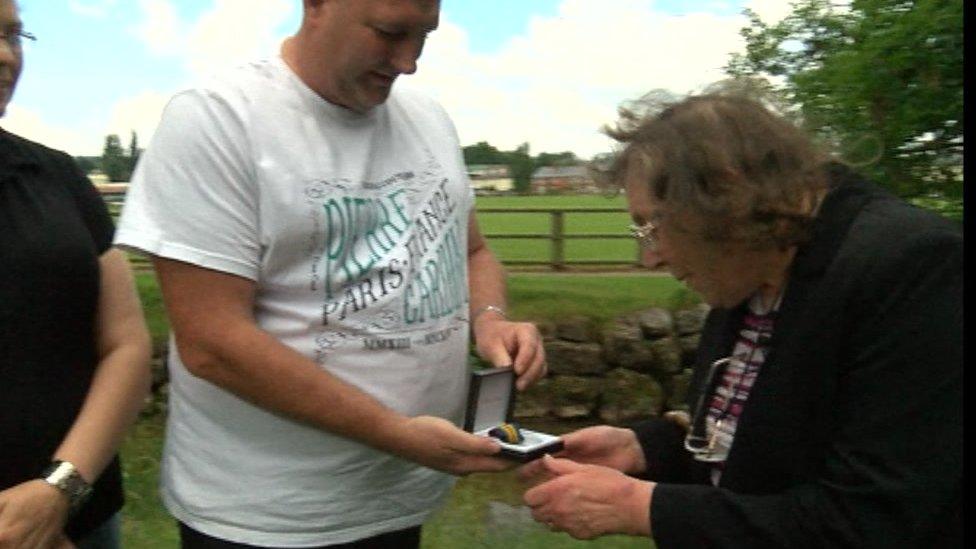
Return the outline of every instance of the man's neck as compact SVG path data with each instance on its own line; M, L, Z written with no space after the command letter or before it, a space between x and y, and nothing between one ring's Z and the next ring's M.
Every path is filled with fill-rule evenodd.
M311 90L321 98L331 104L354 112L360 112L345 105L333 97L335 94L330 93L319 83L308 78L307 73L303 66L301 57L300 56L301 48L297 41L301 39L297 36L291 36L283 41L280 51L281 58L289 69Z

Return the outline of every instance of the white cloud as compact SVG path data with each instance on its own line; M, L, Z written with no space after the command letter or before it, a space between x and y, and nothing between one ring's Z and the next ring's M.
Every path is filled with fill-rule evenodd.
M104 126L95 128L68 128L61 124L49 122L37 112L10 104L4 117L0 119L0 125L6 130L29 139L76 156L96 156L101 154L105 136L113 133L119 136L124 146L128 146L132 130L137 133L140 147L144 148L148 145L157 126L162 111L169 99L171 94L151 91L146 91L121 100L112 107L108 122Z
M142 41L154 55L172 55L181 53L183 44L181 40L183 24L180 20L174 5L169 0L140 0L139 4L143 14L143 20L130 29L130 33Z
M213 8L194 23L187 46L186 60L192 72L197 75L203 75L228 66L275 53L282 37L276 34L277 27L290 17L295 3L290 0L216 0Z
M188 73L187 79L191 81L228 66L273 53L283 37L275 35L277 27L291 16L294 2L290 0L215 0L211 8L194 21L181 19L173 0L140 0L142 20L128 30L157 56L178 58ZM127 144L131 130L138 133L141 148L147 146L156 127L163 108L173 93L183 84L177 83L172 90L145 91L117 102L113 107L109 122L103 134L116 133Z
M417 75L406 78L405 84L425 90L439 99L453 116L463 144L485 140L500 148L510 149L528 140L534 152L571 150L586 157L608 149L610 141L597 130L615 119L617 104L656 88L666 88L678 93L693 91L724 77L722 70L731 52L742 50L743 42L737 31L747 22L741 15L725 16L703 13L671 15L656 11L651 0L564 0L556 17L533 17L525 34L512 39L495 54L478 56L470 51L465 31L445 20L431 37Z
M769 24L774 24L780 21L788 15L793 10L793 2L788 0L749 0L745 5L757 14L764 23Z
M39 114L31 110L24 109L14 104L9 104L6 113L0 121L0 126L10 132L40 143L52 148L65 151L73 155L92 155L100 153L101 145L98 141L98 137L91 137L98 134L72 129L66 129L64 126L50 123Z
M215 0L211 8L194 21L185 21L181 19L172 0L139 0L143 19L129 30L153 53L157 55L180 57L191 75L199 77L234 64L274 53L282 38L275 30L290 17L295 7L292 0Z
M69 0L68 5L70 10L75 13L83 16L95 18L103 18L107 16L109 12L116 4L118 0Z
M564 0L555 17L533 17L525 33L514 38L492 54L474 54L469 47L468 32L443 16L440 28L429 40L417 75L404 78L401 84L421 89L439 99L455 120L463 145L485 140L502 149L511 149L528 140L533 152L571 150L584 157L607 150L611 144L598 128L615 120L617 105L653 89L664 88L684 94L724 77L722 69L732 51L742 51L743 43L738 31L747 22L740 14L723 16L701 12L675 16L654 9L653 0ZM281 39L274 30L291 16L294 2L287 0L218 0L196 21L182 21L170 0L140 0L145 20L137 27L140 38L154 53L181 58L193 78L238 62L274 53ZM148 143L163 104L171 91L143 93L116 104L109 126L125 140L130 128L136 128L142 144ZM750 0L749 5L766 17L780 17L790 10L786 0Z
M113 133L119 135L122 143L128 145L132 130L137 133L140 147L144 148L148 145L157 126L163 109L171 97L167 94L151 91L147 91L124 99L114 105L109 122L102 135Z

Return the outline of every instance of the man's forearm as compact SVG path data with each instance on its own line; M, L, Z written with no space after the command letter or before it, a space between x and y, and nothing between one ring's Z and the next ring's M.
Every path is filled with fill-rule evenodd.
M341 380L247 321L243 320L222 326L220 336L206 345L207 353L201 353L199 347L188 353L180 352L190 372L214 383L262 408L428 467L454 474L465 474L478 471L499 471L510 467L509 462L493 456L499 452L497 442L465 432L446 419L430 416L406 417L387 407L358 388Z
M490 306L497 307L503 311L507 312L505 273L501 264L487 246L483 246L469 254L468 259L469 285L470 297L469 301L472 326L479 316L499 316L497 311L487 310L486 307Z
M186 366L190 372L219 386L262 408L341 436L355 439L384 451L395 451L399 426L407 419L388 408L358 388L339 379L293 349L285 345L247 319L225 322L220 331L206 338L181 339L177 334L177 346Z
M190 373L208 381L268 411L433 468L454 473L464 473L479 470L497 470L500 464L487 458L497 452L497 445L488 439L465 433L450 421L432 416L406 417L387 407L357 387L340 379L260 328L253 317L256 284L251 280L169 259L154 257L154 263L169 315L179 357Z

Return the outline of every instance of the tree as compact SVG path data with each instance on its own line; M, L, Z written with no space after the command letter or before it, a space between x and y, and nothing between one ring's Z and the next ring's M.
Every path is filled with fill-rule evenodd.
M551 166L572 166L579 165L581 162L579 158L571 151L565 151L558 153L552 153L544 152L539 154L536 158L536 167Z
M503 164L508 166L516 192L523 193L528 192L531 181L531 177L536 165L535 161L529 153L530 147L528 143L524 143L515 150L511 151L500 151L495 147L484 141L462 148L465 161L468 165L481 164Z
M462 148L465 163L469 165L484 164L505 164L505 155L495 147L486 142L482 141L474 145L467 146Z
M515 191L519 193L525 193L529 192L531 184L531 178L536 166L535 161L530 154L530 148L529 143L524 143L515 150L505 153L507 158L507 162L513 181Z
M109 180L114 182L127 181L130 175L129 161L120 143L119 136L115 134L111 134L106 137L102 158L102 168Z
M832 144L861 169L903 197L930 194L961 196L962 186L963 122L963 6L962 0L852 0L848 9L838 9L828 0L799 0L793 4L793 12L777 24L767 25L752 11L744 10L751 23L740 32L746 41L746 54L734 54L725 70L734 77L760 76L783 82L781 89L796 107L803 124Z
M83 173L87 174L97 169L100 169L100 157L82 156L76 156L74 159L79 168Z
M138 140L136 132L133 130L131 134L128 156L128 166L129 176L131 179L131 175L134 171L142 151L138 146Z

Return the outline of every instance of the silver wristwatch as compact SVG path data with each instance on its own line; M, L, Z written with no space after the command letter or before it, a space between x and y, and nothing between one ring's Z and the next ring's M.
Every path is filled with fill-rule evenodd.
M85 503L92 491L91 485L85 481L72 463L60 460L54 460L41 474L41 478L46 482L59 489L69 499L70 512L75 512Z

